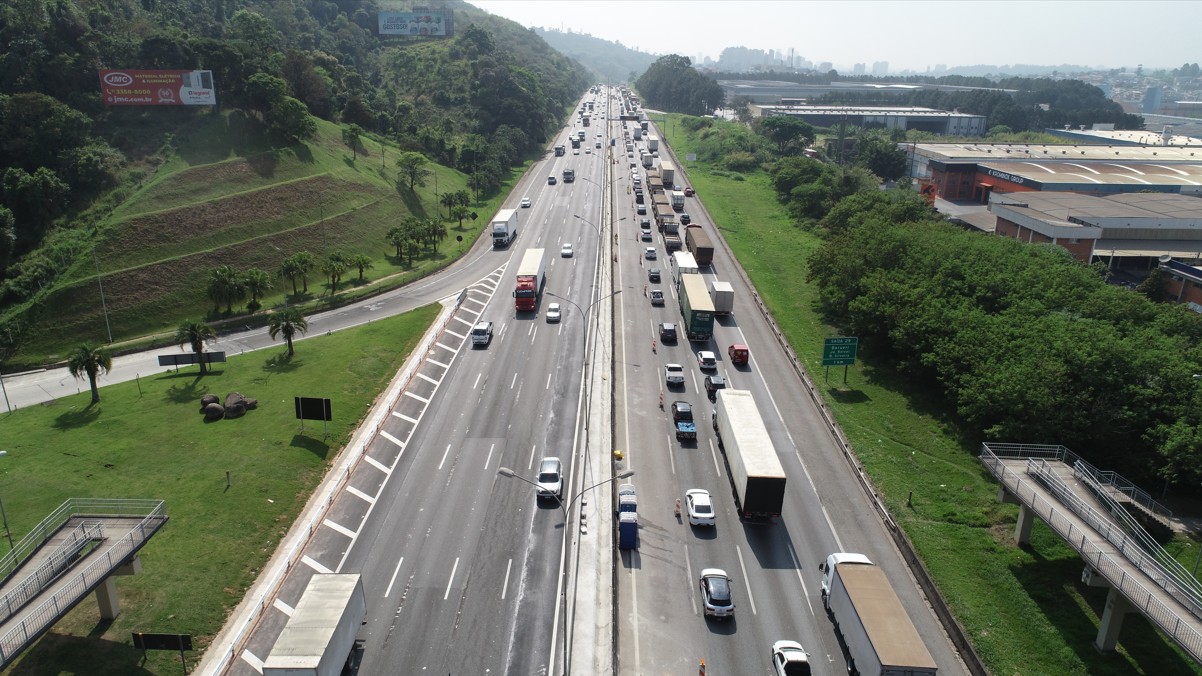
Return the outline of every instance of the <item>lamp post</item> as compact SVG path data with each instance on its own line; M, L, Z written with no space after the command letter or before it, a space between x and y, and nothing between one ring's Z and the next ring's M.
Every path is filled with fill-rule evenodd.
M563 646L562 669L561 673L566 676L570 671L568 659L569 653L568 649L569 643L567 635L567 602L566 598L567 586L566 578L568 566L564 564L564 577L560 580L561 588L561 624L563 628L562 642ZM636 473L632 470L628 470L608 479L597 483L581 491L569 500L566 507L562 498L556 495L557 502L563 514L566 541L570 510L579 498L590 491L600 486L633 476ZM512 469L505 467L499 467L498 474L509 478L513 478L538 488L538 484L515 473ZM566 563L567 557L566 549L563 554Z
M611 293L595 300L585 308L581 308L581 306L567 297L548 291L546 295L560 299L573 305L579 311L584 327L584 333L582 343L584 350L585 364L587 367L587 348L588 328L587 313L595 306L599 303L620 294L623 290L619 289ZM585 422L585 429L588 430L588 418L586 413ZM586 447L587 445L587 436L586 438Z

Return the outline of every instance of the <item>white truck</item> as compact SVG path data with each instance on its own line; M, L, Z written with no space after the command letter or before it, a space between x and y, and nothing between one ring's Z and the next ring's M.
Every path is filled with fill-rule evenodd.
M680 275L688 273L696 274L700 274L697 263L693 255L686 251L678 251L671 254L671 262L673 269L673 278L678 284Z
M642 140L643 127L634 127L632 131L634 140Z
M847 648L849 673L865 676L935 676L937 666L882 570L861 553L831 553L819 567L822 572L821 591L824 604Z
M779 517L782 510L786 478L775 448L756 406L751 391L723 389L717 391L713 425L718 435L719 446L726 458L739 516L750 521L766 521L773 517Z
M710 284L710 294L715 310L715 316L724 316L729 315L733 312L734 296L734 292L733 287L730 283L718 280L713 280Z
M648 136L648 151L659 151L659 136L650 134Z
M366 617L366 603L361 577L357 574L315 574L310 580L286 625L277 639L262 667L263 676L339 676L349 661L355 661L355 645L358 632Z
M518 211L515 209L503 209L498 211L491 224L491 228L494 246L496 248L500 248L509 245L516 236L518 225Z
M643 167L648 169L652 168L654 160L653 156L649 153L644 153L641 157L641 163Z
M663 186L665 190L672 190L675 183L675 167L672 162L664 160L660 165L660 175Z
M671 206L674 211L683 211L685 204L685 197L683 192L678 190L673 190L670 194Z

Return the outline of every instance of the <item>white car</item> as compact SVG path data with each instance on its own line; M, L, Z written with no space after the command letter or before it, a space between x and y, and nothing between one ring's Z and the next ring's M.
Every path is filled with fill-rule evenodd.
M713 568L701 570L700 586L705 616L721 618L733 617L735 608L731 591L731 581L724 570Z
M573 155L579 155L580 153L579 148L574 148L573 151Z
M679 386L683 387L685 383L683 366L679 364L667 364L665 367L665 382L670 387L675 386Z
M548 307L546 313L546 321L549 323L556 323L560 321L561 317L561 305L558 303L551 303Z
M657 260L657 252L655 247L646 247L644 251L644 255L645 259L650 260Z
M529 208L531 205L531 201L529 197L523 197L520 202L520 208Z
M538 498L547 498L551 497L562 498L563 481L561 461L556 457L544 457L541 462L538 476L536 481Z
M574 256L574 251L572 243L567 243L562 245L561 252L561 257L570 258Z
M794 641L786 640L779 640L774 643L772 649L772 662L776 676L810 676L811 672L808 655L800 644Z
M592 148L585 147L585 154L592 154Z
M717 362L715 353L711 351L699 351L697 354L699 368L703 370L717 370Z
M703 489L689 489L685 495L685 500L689 525L700 526L708 526L713 527L715 523L714 511L710 493Z

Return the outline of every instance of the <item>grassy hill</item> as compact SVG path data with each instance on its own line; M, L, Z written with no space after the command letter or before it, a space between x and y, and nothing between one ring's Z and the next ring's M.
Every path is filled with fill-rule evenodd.
M440 249L410 263L397 259L384 234L408 215L435 216L438 209L435 194L464 189L467 177L454 170L431 165L438 178L404 197L395 189L397 149L385 148L382 168L380 144L367 139L361 143L369 155L352 160L351 149L342 142L339 126L320 121L318 136L309 143L248 154L227 139L238 136L227 115L211 115L198 119L176 137L180 147L101 226L93 260L83 260L64 277L64 284L47 296L28 327L35 336L17 360L30 363L56 360L82 340L106 341L105 305L115 342L155 333L171 333L182 318L200 318L217 323L225 316L203 295L209 269L222 264L241 270L259 268L274 276L284 258L299 251L309 251L319 258L336 249L371 256L374 266L360 283L353 272L339 288L364 287L389 277L396 284L442 266L473 242L483 225L452 226ZM329 285L318 272L309 277L309 294L293 300L329 301ZM262 301L265 308L284 303L286 281L277 277L275 290ZM479 213L489 212L491 205L480 205ZM453 240L455 234L465 235L462 244Z

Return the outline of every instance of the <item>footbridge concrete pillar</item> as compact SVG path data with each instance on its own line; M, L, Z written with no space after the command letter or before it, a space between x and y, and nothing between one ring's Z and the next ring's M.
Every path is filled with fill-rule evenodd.
M1018 515L1014 536L1017 543L1023 545L1029 543L1031 528L1036 515L1025 505L1020 505Z
M1096 649L1102 652L1109 652L1114 650L1126 614L1136 609L1117 588L1111 587L1107 597L1097 637L1094 643Z
M131 575L139 573L142 567L139 557L134 557L130 561L114 570L112 574L103 581L96 589L96 597L99 608L99 614L102 619L115 619L120 613L120 602L114 579L116 576Z

